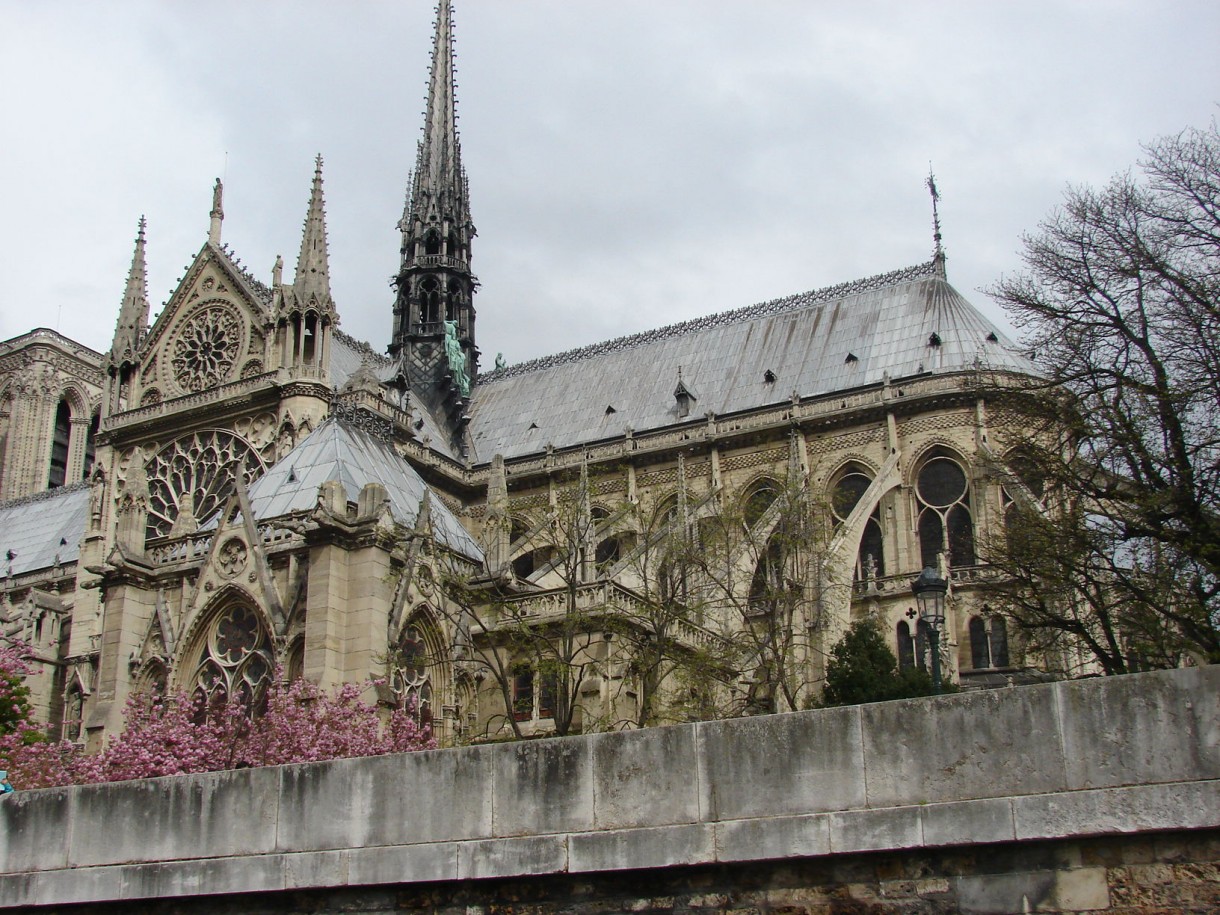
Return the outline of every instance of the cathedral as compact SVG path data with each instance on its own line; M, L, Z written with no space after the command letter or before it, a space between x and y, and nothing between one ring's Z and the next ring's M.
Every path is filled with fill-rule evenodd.
M422 140L402 216L390 339L366 344L341 333L330 285L322 158L316 162L296 264L256 278L222 242L224 188L216 182L206 241L151 324L141 221L110 348L101 353L42 327L0 345L0 627L33 651L32 700L53 734L94 749L120 728L126 699L139 690L183 691L202 700L256 702L277 675L322 684L367 683L370 696L428 717L443 743L561 734L808 707L819 695L829 651L855 619L876 619L902 666L927 667L935 650L947 677L970 689L1040 676L987 602L992 580L981 558L1014 499L1035 497L1012 471L1023 431L1015 393L1034 370L1008 339L950 285L938 237L930 261L517 364L484 366L476 328L475 234L455 117L451 3L439 0ZM917 611L911 583L927 567L949 583L938 640Z

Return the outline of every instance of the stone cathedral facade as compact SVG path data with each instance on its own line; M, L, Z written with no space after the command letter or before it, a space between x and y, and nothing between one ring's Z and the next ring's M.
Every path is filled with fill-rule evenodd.
M374 679L381 702L411 704L449 741L596 730L692 717L796 708L816 698L828 650L854 618L877 618L903 664L927 665L929 645L915 611L909 582L931 564L952 582L942 649L946 670L966 686L997 685L1034 674L988 603L988 572L978 555L1013 499L1033 496L1004 466L1020 445L1021 425L1006 393L1032 370L1007 339L949 284L940 248L929 262L511 366L484 366L475 324L474 226L454 114L451 4L439 2L424 132L403 215L390 338L371 346L340 333L330 288L321 158L316 162L295 269L256 279L222 243L223 190L216 182L207 240L154 322L146 292L142 221L110 349L102 354L43 328L0 344L0 627L31 646L40 672L31 680L39 713L62 735L94 747L121 725L123 704L133 690L180 689L204 699L256 701L277 671L328 685Z

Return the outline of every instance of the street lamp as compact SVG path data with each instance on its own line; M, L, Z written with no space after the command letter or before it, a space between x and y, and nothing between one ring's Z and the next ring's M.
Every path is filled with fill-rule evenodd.
M940 629L945 619L945 600L948 588L948 582L938 574L937 570L929 566L924 569L911 585L919 610L920 618L927 626L932 658L933 694L939 694L941 690L939 643Z

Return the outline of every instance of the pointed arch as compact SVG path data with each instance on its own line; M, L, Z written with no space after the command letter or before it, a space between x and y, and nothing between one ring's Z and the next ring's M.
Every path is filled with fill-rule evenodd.
M832 482L829 488L829 500L835 528L842 527L869 491L875 478L875 471L858 461L852 459L840 466L830 478ZM863 523L856 547L856 559L854 565L854 581L864 581L886 575L886 561L879 498Z
M915 503L916 525L922 567L937 567L939 554L946 553L951 567L971 566L977 563L970 465L960 452L943 444L936 444L924 450L912 466L911 483Z
M420 723L430 722L439 706L438 686L446 682L445 673L449 667L445 641L435 615L426 603L413 610L390 654L389 684L397 707L410 711Z
M234 585L221 590L197 617L174 665L173 680L177 688L190 693L195 700L208 707L215 707L234 699L250 710L258 710L271 682L276 663L271 622L247 592Z

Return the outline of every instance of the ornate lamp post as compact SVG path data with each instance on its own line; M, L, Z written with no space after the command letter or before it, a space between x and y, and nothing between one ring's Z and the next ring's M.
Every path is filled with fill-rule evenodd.
M940 629L945 619L945 601L949 583L938 574L937 570L929 566L912 582L912 588L919 610L920 619L927 625L932 657L932 672L934 694L941 693L941 679L939 645Z

